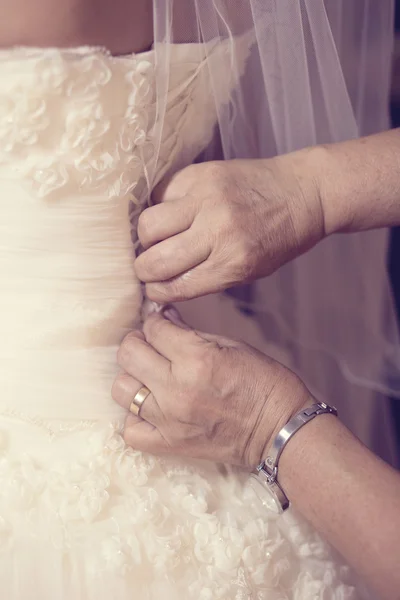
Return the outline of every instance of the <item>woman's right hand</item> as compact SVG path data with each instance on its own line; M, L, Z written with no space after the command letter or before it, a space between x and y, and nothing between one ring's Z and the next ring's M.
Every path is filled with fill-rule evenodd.
M250 471L260 463L277 433L297 412L312 402L309 391L294 373L243 343L193 330L183 323L175 309L169 308L160 313L154 313L146 319L142 332L131 332L123 341L117 357L123 371L116 378L112 391L114 400L128 410L135 395L144 384L151 392L141 408L139 417L129 413L125 424L124 437L126 442L136 449L154 454L178 455L238 465Z
M268 160L241 160L205 163L190 166L159 186L153 195L157 204L144 211L139 220L138 233L140 241L145 251L137 258L135 267L138 276L146 285L147 296L156 302L167 303L189 299L216 292L269 275L285 263L311 248L324 236L324 217L319 194L318 178L312 157L314 150L305 150Z

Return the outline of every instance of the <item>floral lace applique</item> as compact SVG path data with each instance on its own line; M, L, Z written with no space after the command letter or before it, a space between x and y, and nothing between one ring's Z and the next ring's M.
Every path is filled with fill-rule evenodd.
M105 426L94 422L65 426L61 431L44 422L35 424L49 439L49 449L57 453L67 435L69 447L79 447L81 460L42 461L27 454L18 457L3 444L0 453L0 552L11 553L26 536L38 536L54 549L76 557L87 557L94 569L135 578L140 568L140 583L149 586L155 572L160 579L173 577L178 584L186 581L189 591L188 598L220 599L231 598L246 600L257 598L303 598L352 599L357 597L349 573L332 556L328 546L305 524L299 525L292 515L280 519L264 510L243 484L242 477L222 475L216 467L196 463L183 465L180 461L158 459L127 448L116 425Z
M0 89L0 166L12 164L15 177L24 176L38 197L54 197L56 192L82 190L86 194L95 193L123 197L133 193L136 185L143 176L144 166L153 155L153 142L149 133L153 124L149 122L149 107L154 101L154 68L152 62L136 57L115 61L100 51L81 55L77 61L60 51L53 51L48 55L35 56L11 62L9 66L8 83Z

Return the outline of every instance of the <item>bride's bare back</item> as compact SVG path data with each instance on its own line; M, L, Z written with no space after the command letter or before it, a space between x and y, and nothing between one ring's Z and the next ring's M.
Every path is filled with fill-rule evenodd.
M152 8L152 0L57 0L0 0L0 47L23 46L45 46L71 47L85 45L105 46L114 54L123 54L145 50L150 47L153 41Z

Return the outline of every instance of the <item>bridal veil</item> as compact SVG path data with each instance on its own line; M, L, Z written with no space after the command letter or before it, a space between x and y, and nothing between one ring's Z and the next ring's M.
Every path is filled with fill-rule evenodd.
M334 142L380 131L388 127L388 100L390 80L394 8L392 0L235 0L153 0L157 82L157 111L161 137L169 77L169 48L172 43L204 43L218 118L213 142L201 159L269 157L316 144ZM249 315L262 333L268 348L285 349L288 365L299 373L317 393L327 386L338 394L342 392L338 382L342 381L385 394L400 396L400 355L397 323L386 268L387 231L373 231L359 234L333 236L305 255L282 268L271 277L233 292L236 306ZM225 80L233 74L238 82L229 99L224 98ZM224 55L208 51L216 41L224 41ZM243 66L243 44L247 53Z

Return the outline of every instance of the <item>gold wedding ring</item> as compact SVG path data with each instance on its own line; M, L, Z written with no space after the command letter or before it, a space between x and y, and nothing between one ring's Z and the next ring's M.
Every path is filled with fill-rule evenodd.
M140 410L147 397L148 397L151 392L146 386L142 386L139 390L134 397L130 405L130 412L134 414L136 416L140 416Z

